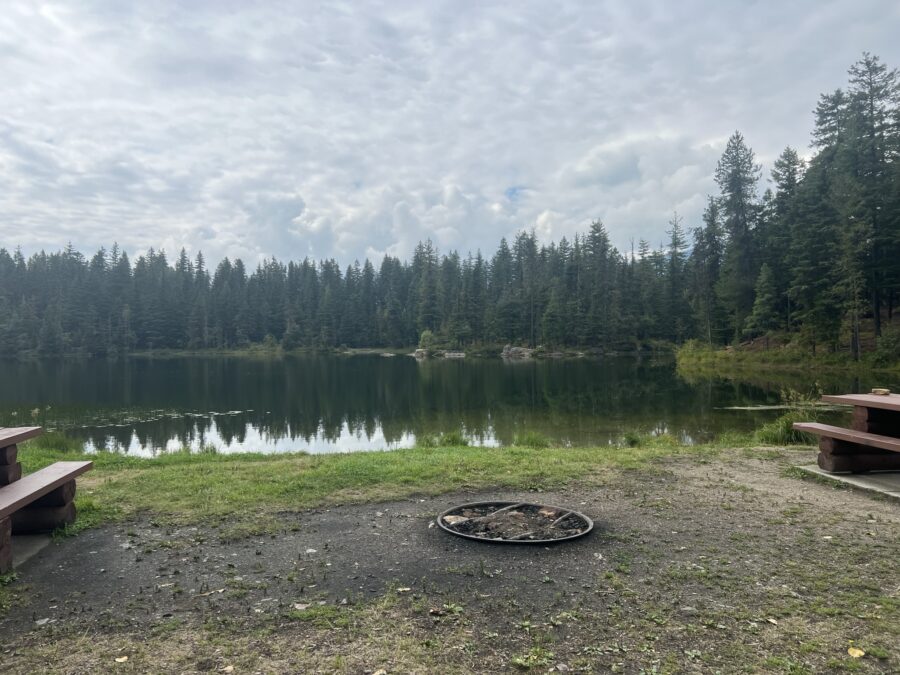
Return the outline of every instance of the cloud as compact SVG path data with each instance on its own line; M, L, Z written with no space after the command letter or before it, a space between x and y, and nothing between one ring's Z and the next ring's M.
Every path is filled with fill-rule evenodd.
M675 209L689 228L698 223L717 159L729 134L738 128L768 165L786 144L806 147L817 95L844 85L846 69L865 49L878 54L890 65L900 65L900 47L893 29L900 21L900 6L890 1L770 4L697 2L603 3L419 3L399 0L354 4L205 2L105 3L9 3L0 17L0 57L5 69L0 95L0 246L57 249L70 241L86 251L117 241L132 254L153 247L243 258L251 265L266 257L335 257L341 262L388 253L407 258L418 240L430 238L443 250L492 252L500 238L531 227L545 240L571 235L601 217L619 249L642 237L659 244Z

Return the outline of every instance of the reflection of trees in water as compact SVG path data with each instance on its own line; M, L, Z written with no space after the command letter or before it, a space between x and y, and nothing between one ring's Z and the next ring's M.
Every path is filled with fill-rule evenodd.
M461 429L478 439L494 438L508 444L519 431L538 431L557 441L600 442L632 429L701 436L719 430L727 421L717 407L777 402L780 384L766 382L749 384L710 377L688 381L675 375L672 363L619 359L533 362L509 364L494 360L417 362L408 358L302 356L281 359L203 358L8 364L15 387L0 392L0 408L53 404L42 423L81 428L70 431L99 447L129 447L133 433L144 448L162 448L175 438L180 444L203 443L213 428L225 444L245 443L249 426L256 429L264 441L296 440L298 450L313 439L337 442L346 432L369 439L380 429L387 443L397 443L411 433L418 435ZM139 420L120 426L85 426L84 416L135 409Z
M712 381L727 381L737 386L749 386L756 389L778 393L783 389L793 389L805 394L811 392L817 384L825 393L839 392L843 393L869 391L875 384L876 378L870 373L861 373L835 371L813 372L806 370L781 369L777 370L763 369L749 365L740 365L733 367L724 367L712 364L678 365L677 372L678 376L694 386Z

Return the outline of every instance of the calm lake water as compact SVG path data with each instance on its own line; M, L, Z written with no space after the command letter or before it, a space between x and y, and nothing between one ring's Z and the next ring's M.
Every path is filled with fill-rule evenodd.
M782 379L767 376L739 381L707 376L685 378L676 373L674 361L627 358L509 363L491 359L419 362L403 355L392 358L373 356L308 356L265 359L201 357L78 361L0 362L0 426L38 424L84 441L88 449L105 448L146 457L187 446L195 450L211 443L221 452L260 451L273 453L299 450L320 453L412 446L421 436L459 430L474 444L507 445L523 432L538 432L558 445L601 445L620 440L626 432L669 433L685 442L705 441L726 430L749 431L782 412L758 407L777 404L783 386L809 391L814 378L799 373ZM849 392L892 383L854 380L849 374L819 383L828 391Z

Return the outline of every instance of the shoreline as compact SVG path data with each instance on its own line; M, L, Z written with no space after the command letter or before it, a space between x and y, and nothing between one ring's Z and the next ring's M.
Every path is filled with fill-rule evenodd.
M35 354L0 357L0 361L36 362L41 361L77 361L133 359L218 358L249 358L272 359L300 356L401 356L414 357L418 347L301 348L290 350L253 345L245 348L199 349L195 350L181 349L138 350L127 353L96 356L81 354L46 356ZM516 348L533 352L529 357L507 359L511 361L593 359L626 357L643 358L673 357L675 346L628 350L603 350L593 347L549 349ZM436 360L444 359L451 360L462 358L477 359L502 359L503 345L493 345L467 349L433 348L427 359ZM452 356L464 353L463 357Z
M848 355L831 353L813 356L807 352L794 348L778 347L766 350L752 350L737 348L722 348L716 349L687 343L674 350L677 367L687 373L707 371L714 368L718 374L738 375L743 371L788 371L792 372L813 371L829 373L890 373L900 375L900 361L889 363L877 362L871 352L865 354L862 360L854 361Z

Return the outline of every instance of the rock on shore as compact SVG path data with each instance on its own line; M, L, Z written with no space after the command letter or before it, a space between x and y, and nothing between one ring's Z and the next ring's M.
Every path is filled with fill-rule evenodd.
M531 359L533 356L535 351L536 350L524 347L517 347L507 344L503 349L500 356L505 360L520 360Z

